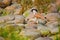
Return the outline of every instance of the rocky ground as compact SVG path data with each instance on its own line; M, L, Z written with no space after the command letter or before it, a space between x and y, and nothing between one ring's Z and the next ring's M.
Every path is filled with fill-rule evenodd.
M49 8L48 12L44 13L40 13L36 11L38 10L34 7L31 8L27 10L23 13L21 13L21 11L22 5L18 3L17 4L17 0L0 0L0 40L60 40L60 11L59 13L55 4L51 4L47 7ZM57 4L59 4L58 2ZM50 6L51 6L51 7L50 8ZM47 14L46 15L46 13L47 13ZM59 0L59 1L60 1L60 0Z

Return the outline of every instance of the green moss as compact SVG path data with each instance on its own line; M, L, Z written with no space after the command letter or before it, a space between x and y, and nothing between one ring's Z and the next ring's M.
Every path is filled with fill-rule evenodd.
M60 40L60 37L56 36L56 40Z
M58 18L58 24L59 34L60 32L60 18Z
M60 34L55 34L57 35L53 35L49 38L52 38L54 40L60 40Z
M60 6L58 6L57 9L58 13L60 10Z
M10 14L10 12L4 9L3 9L1 10L0 11L0 16L5 16Z
M49 30L41 30L41 34L44 36L49 34Z
M27 11L23 13L24 18L25 17L29 16L29 11L27 9Z
M9 37L10 39L11 40L28 40L30 38L26 37L25 37L18 34L20 33L16 32L12 32Z
M28 40L30 38L22 36L21 37L20 32L21 30L19 26L14 26L10 24L6 24L8 25L4 25L2 28L0 25L0 36L4 38L6 39L4 40Z

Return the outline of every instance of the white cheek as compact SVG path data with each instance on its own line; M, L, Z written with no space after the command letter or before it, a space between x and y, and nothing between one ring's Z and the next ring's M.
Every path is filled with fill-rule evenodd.
M38 12L34 11L32 12L35 14Z

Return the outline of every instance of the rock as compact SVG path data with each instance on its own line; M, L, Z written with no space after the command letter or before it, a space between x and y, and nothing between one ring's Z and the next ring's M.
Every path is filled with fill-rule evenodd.
M46 28L48 27L40 24L37 26L37 32L41 34L43 36L45 36L51 33L48 32L50 32L48 28Z
M57 8L56 4L51 3L48 7L48 13L57 13Z
M1 3L3 0L0 0Z
M58 27L58 21L53 22L53 21L49 22L46 23L47 27Z
M23 24L17 24L15 25L22 26L26 26Z
M36 39L34 40L53 40L51 38L47 37L40 37Z
M17 0L12 0L12 3L17 3Z
M59 13L49 13L44 17L58 17L59 15Z
M12 5L5 8L5 9L11 13L12 14L20 14L20 11L21 5L16 3L14 4L12 4Z
M14 10L16 8L13 6L9 6L4 9L8 10Z
M56 5L59 6L60 4L60 0L56 0Z
M26 36L34 39L35 38L39 37L41 35L37 32L35 31L37 30L31 29L26 29L22 31L21 31L20 35Z
M19 23L23 24L25 19L24 19L23 15L15 15L15 18L14 23Z
M46 20L38 19L37 19L39 24L45 25L47 22Z
M10 13L10 14L14 14L15 6L9 6L4 9Z
M48 21L46 24L49 28L49 26L52 27L57 27L58 23L58 15L59 17L58 13L50 13L46 15L46 17Z
M10 24L14 24L14 21L8 21L5 23Z
M37 30L43 29L46 28L46 29L48 28L44 25L38 24L37 26Z
M6 21L10 21L14 20L14 15L6 15L8 16L4 16L4 20Z
M37 27L38 22L37 19L33 18L30 19L26 21L27 25L26 23L26 28L32 28L36 29Z
M5 7L9 5L10 5L12 0L1 0L3 1L0 0L0 7L4 8Z
M15 24L18 25L21 29L25 29L25 25L23 24Z
M55 34L59 32L58 26L57 28L49 28L49 29L51 33L51 34Z
M4 38L2 37L0 37L0 40L4 40Z
M14 17L15 19L14 15L6 15L8 16L4 16L0 17L0 23L6 22L7 23L13 23Z
M18 1L16 0L12 0L12 3L16 3Z
M14 15L12 16L11 14L10 16L6 16L6 18L4 18L7 22L8 23L12 23L17 24L18 23L23 24L24 22L24 17L21 15Z
M7 6L3 3L1 2L0 2L0 7L3 8Z
M20 12L20 8L18 9L16 9L14 13L14 15L21 15Z
M27 23L38 24L38 22L37 18L30 18L32 19L28 19L27 22Z
M37 29L37 24L36 24L29 22L31 23L25 24L25 28L30 28Z
M48 21L54 21L54 22L58 20L57 18L59 18L59 14L57 13L49 13L45 16Z
M54 34L59 32L58 26L58 22L49 22L46 24L51 33Z
M2 16L1 18L0 16L0 23L4 23L5 21Z
M15 3L10 6L13 6L17 9L21 8L21 5L17 3Z
M3 0L2 2L6 5L10 5L12 1L13 0Z

